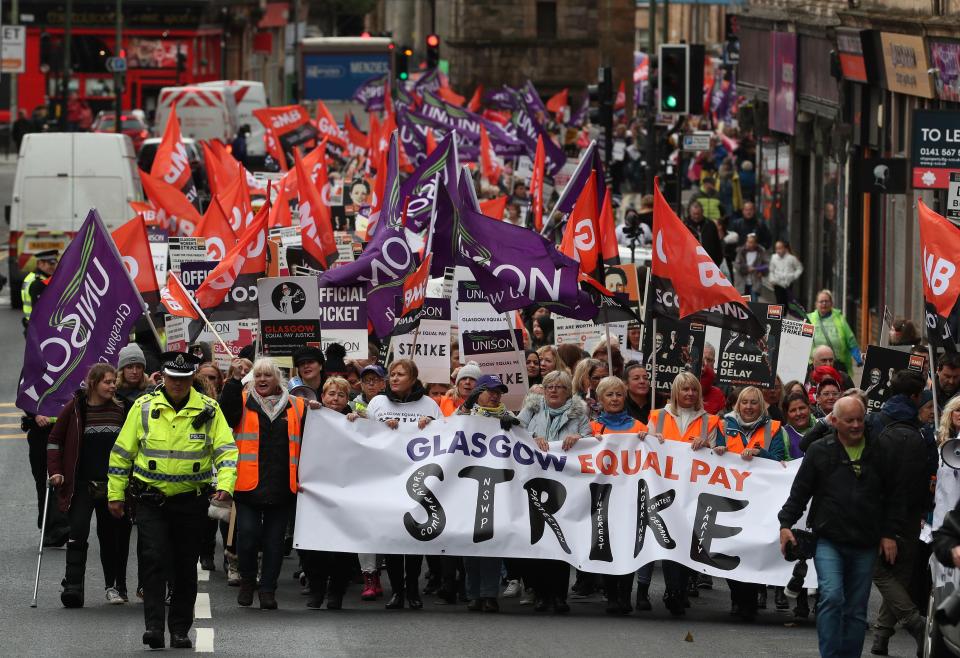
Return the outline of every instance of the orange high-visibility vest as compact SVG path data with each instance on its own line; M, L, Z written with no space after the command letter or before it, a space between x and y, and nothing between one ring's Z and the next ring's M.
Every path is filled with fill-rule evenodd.
M259 413L247 408L248 392L242 393L243 415L234 430L236 443L238 451L237 476L235 491L251 491L257 487L259 479ZM289 400L290 404L286 411L289 442L289 482L291 490L295 495L298 491L298 469L305 403L303 399L290 395Z
M647 425L652 432L669 440L690 442L697 438L705 440L709 439L712 446L712 439L717 431L722 431L722 423L717 416L704 413L688 426L685 432L681 435L675 419L664 409L651 410Z
M634 434L649 431L646 425L640 421L635 419L633 425L629 428L625 430L609 430L601 421L592 421L590 425L592 436L600 436L607 433L619 433Z
M746 449L754 449L761 448L769 451L770 446L773 438L778 436L781 426L781 422L774 420L770 420L762 426L755 428L748 441L744 445L742 433L738 433L726 436L726 445L728 450L735 453L740 453Z

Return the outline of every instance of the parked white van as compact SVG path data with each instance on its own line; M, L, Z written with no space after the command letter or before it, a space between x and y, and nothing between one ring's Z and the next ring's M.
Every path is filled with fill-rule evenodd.
M243 80L221 80L200 83L196 86L207 88L221 88L232 92L236 109L236 123L237 127L248 125L251 131L247 138L247 155L253 158L262 158L266 155L265 136L265 126L253 115L253 110L268 107L263 82Z
M164 87L160 91L155 119L154 130L158 136L163 134L171 108L175 106L181 127L181 134L197 141L218 139L225 144L232 143L237 131L237 112L233 93L221 87L182 86L184 87Z
M112 230L130 219L134 214L129 204L143 199L132 142L127 135L108 133L32 133L24 136L19 153L8 217L10 225L9 264L11 290L18 291L23 275L35 267L32 254L49 249L63 249L85 219L91 208L96 208L107 227ZM10 299L16 307L20 304L19 294L13 294Z

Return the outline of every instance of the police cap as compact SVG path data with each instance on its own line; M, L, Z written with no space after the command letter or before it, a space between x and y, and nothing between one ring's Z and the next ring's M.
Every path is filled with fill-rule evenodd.
M192 377L196 371L198 366L202 362L199 358L192 354L184 352L171 351L161 354L162 368L163 374L172 377Z
M52 249L35 253L34 256L37 261L58 261L60 255L58 249Z

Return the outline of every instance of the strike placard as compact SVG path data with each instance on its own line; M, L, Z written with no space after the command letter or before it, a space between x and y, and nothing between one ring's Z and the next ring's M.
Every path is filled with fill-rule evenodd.
M423 313L418 331L392 337L393 358L413 358L419 371L421 381L425 384L450 382L450 353L451 324L450 299L425 298L423 308ZM414 349L414 337L416 333L416 345Z
M867 350L861 376L860 387L866 394L868 402L868 411L878 411L891 395L890 389L894 373L901 370L910 370L922 375L924 371L924 357L920 355L915 355L891 348L870 345Z
M321 341L319 314L319 296L315 277L276 277L262 278L257 281L260 327L264 353L271 356L292 356L297 349L306 345L319 345Z

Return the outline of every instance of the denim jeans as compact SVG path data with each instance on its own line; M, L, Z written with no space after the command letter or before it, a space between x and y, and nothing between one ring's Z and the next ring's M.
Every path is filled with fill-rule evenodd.
M874 567L878 552L876 547L864 548L835 543L821 537L817 543L814 561L818 579L819 598L816 622L821 656L825 658L847 658L861 655L867 626L867 609Z
M257 576L258 552L262 552L261 577L259 589L262 592L275 592L283 558L283 542L290 511L290 505L278 505L256 506L237 502L236 527L236 540L240 577L245 580L255 581Z
M466 595L468 599L473 600L484 598L497 598L499 592L501 565L501 559L493 557L468 557L463 558L465 574Z

